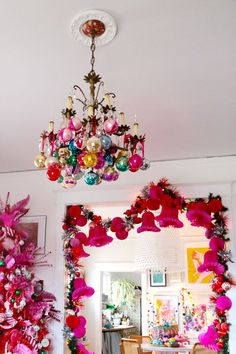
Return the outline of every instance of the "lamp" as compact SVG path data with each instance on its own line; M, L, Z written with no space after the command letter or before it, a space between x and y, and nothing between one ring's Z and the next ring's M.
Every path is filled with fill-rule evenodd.
M168 229L166 230L162 230L158 234L154 233L148 233L144 235L137 235L136 240L135 256L134 265L135 270L138 270L144 272L149 270L169 273L180 272L184 270L183 254L180 249L180 241L178 235L174 234L172 230Z
M117 180L121 172L129 171L135 172L149 168L150 162L144 158L144 144L145 136L139 133L139 126L136 121L133 125L132 133L125 121L125 116L123 112L119 113L118 117L114 103L115 94L107 91L102 98L99 98L100 90L104 84L101 78L94 70L95 58L95 42L96 38L103 36L106 30L105 24L100 19L91 19L83 23L80 29L84 36L90 37L91 43L91 61L90 59L91 69L84 79L89 86L89 96L87 97L80 86L74 84L74 96L68 96L66 108L62 112L63 121L59 130L55 132L54 122L50 120L48 130L42 131L39 153L36 157L34 163L37 168L47 168L47 176L49 180L59 182L62 187L71 188L75 186L78 180L84 176L85 182L89 185L94 185L99 184L103 181L111 182ZM82 114L77 115L74 106L78 102L82 110Z

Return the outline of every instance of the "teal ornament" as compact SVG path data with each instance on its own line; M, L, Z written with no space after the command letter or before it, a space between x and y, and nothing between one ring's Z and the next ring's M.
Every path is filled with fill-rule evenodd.
M0 262L0 267L6 266L5 265L5 263L2 259Z
M85 179L86 184L91 185L95 185L97 184L99 180L99 177L95 172L91 171L87 173L86 174L84 177L84 181Z
M127 171L129 169L128 162L128 158L125 156L123 156L119 158L116 161L116 167L118 171L123 172Z
M53 153L53 157L58 157L59 155L57 151L54 151Z
M44 349L40 351L40 354L46 354L46 351Z
M112 166L113 164L113 157L111 155L107 154L105 154L104 157L105 161L107 162L109 166Z
M146 170L150 168L150 161L149 160L144 158L143 160L143 164L140 168L140 170Z
M73 166L76 166L77 164L77 156L75 155L71 155L68 160L68 163Z
M74 139L72 139L69 143L69 149L72 153L73 154L78 154L80 150L78 148L75 144Z
M112 143L112 142L111 138L107 135L102 135L100 139L102 144L103 148L107 150L108 149L109 149Z
M58 183L62 183L64 178L63 178L62 174L58 179L57 181Z

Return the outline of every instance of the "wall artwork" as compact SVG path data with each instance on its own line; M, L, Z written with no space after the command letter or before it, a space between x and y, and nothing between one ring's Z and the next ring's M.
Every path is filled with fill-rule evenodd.
M178 302L178 297L176 296L168 295L157 295L159 296L154 296L154 307L156 318L156 323L163 324L167 322L174 325L178 324L179 320L179 314L178 307L179 309Z
M29 240L35 244L38 248L36 254L40 255L45 253L46 228L46 219L47 219L46 215L39 215L35 216L26 216L21 218L22 222L20 222L17 226L17 230L20 231L25 232L28 234Z
M164 272L151 272L150 275L150 287L166 287L167 285L166 277L166 273Z
M197 244L194 248L193 246L186 247L187 269L187 283L190 284L210 284L213 277L213 273L205 272L199 273L198 268L199 266L203 264L204 260L204 255L208 250L209 252L209 248L205 247L197 247Z

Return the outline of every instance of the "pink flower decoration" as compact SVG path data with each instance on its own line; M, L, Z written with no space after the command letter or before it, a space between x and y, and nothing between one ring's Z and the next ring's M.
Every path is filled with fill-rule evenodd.
M81 338L85 336L86 332L86 327L85 329L86 321L85 317L81 316L78 316L78 320L79 320L78 324L73 330L73 332L76 338Z
M81 215L77 217L76 222L78 226L82 227L86 225L87 223L87 218L85 216Z
M90 352L86 349L82 343L77 343L78 348L79 350L79 354L96 354L94 352Z
M89 232L88 243L90 246L101 247L106 245L112 242L113 240L113 238L112 237L107 235L105 227L104 227L101 225L97 225L94 227L90 227Z
M207 348L217 351L220 350L216 343L219 337L218 333L215 330L215 329L214 325L212 325L208 327L207 332L200 334L198 338L200 343Z
M212 237L209 244L210 248L214 251L216 251L223 250L225 245L225 241L224 240L220 238L215 236L216 237Z
M211 272L211 271L218 275L221 274L223 274L225 270L224 266L218 262L218 256L216 251L207 251L204 256L204 260L203 264L198 267L198 271L201 273L202 272Z
M209 228L211 224L212 219L207 207L207 204L204 202L200 201L198 202L194 202L189 204L189 208L186 214L187 217L191 223L192 226Z
M94 290L93 288L88 286L83 278L76 278L73 283L73 286L74 290L72 294L72 298L73 300L77 300L83 297L90 297L94 294Z
M161 212L159 216L155 217L155 220L159 222L160 227L168 227L172 226L175 228L180 228L184 226L184 225L178 218L178 209L174 206L168 207L170 206L164 206L163 204Z
M228 310L232 307L232 303L231 299L227 296L221 296L217 299L216 304L216 308L219 310L223 311Z
M143 213L142 218L142 224L137 230L138 233L145 232L145 231L160 232L161 230L155 225L154 218L154 214L152 212L148 211L147 211Z

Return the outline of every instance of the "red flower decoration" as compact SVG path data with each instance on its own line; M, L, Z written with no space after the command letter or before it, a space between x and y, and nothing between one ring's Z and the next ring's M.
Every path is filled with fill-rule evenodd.
M208 203L208 207L210 212L213 213L217 213L221 211L223 206L221 199L217 198L215 198L211 199Z

